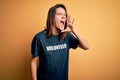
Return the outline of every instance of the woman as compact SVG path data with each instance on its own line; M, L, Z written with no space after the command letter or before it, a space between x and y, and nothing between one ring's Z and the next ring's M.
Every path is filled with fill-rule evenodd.
M89 45L88 44L85 40L79 33L75 28L73 24L74 20L73 18L67 15L67 11L64 5L62 4L56 4L56 5L50 8L48 12L48 14L46 26L47 28L44 30L35 35L34 39L33 37L32 45L31 49L33 57L32 56L31 63L31 67L32 79L35 80L68 80L68 67L69 53L69 49L74 48L72 49L76 49L79 45L79 47L85 50L89 49ZM37 65L39 61L39 65L37 67ZM71 34L72 32L74 35L74 36Z

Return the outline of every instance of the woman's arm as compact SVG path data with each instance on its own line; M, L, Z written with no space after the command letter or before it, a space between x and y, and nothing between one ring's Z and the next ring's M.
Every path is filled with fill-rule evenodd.
M32 80L37 80L37 69L38 61L39 57L32 57L31 62L31 70Z
M89 46L87 42L84 38L77 30L73 30L72 32L78 39L80 43L78 46L83 49L86 50L90 49L89 48Z
M78 39L80 43L78 46L83 49L85 50L89 49L89 46L87 42L83 37L75 28L73 24L74 22L74 18L70 17L72 16L67 16L67 28L66 29L61 31L62 32L72 32Z

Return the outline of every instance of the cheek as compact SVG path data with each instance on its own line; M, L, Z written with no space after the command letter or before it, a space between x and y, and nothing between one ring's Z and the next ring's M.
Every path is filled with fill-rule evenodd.
M61 17L62 16L58 15L54 17L58 20L62 19L61 18Z
M55 17L55 23L58 24L59 24L60 20L60 17Z

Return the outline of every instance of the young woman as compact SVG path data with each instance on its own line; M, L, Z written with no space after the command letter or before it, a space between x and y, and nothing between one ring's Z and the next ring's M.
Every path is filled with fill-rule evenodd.
M68 80L68 69L69 53L69 49L74 48L72 49L77 49L75 48L79 47L85 50L89 49L89 45L88 44L78 31L76 30L74 24L73 26L74 19L70 16L67 15L67 11L64 5L62 4L56 4L56 5L50 8L48 12L48 15L46 25L46 29L42 31L35 35L35 36L32 41L32 45L31 50L33 56L31 60L31 66L32 80ZM72 32L74 35L74 36L71 34ZM38 63L39 61L39 65L37 65Z

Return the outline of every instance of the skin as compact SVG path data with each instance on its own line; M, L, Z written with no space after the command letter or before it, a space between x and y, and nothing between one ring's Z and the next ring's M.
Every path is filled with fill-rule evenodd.
M58 8L56 9L55 20L55 24L56 25L52 26L52 34L54 35L58 35L60 31L64 30L65 23L67 19L65 10L62 8ZM64 23L64 24L60 22L63 21Z
M72 32L78 39L80 43L78 46L83 49L85 50L89 49L89 46L87 42L83 37L76 29L73 23L74 23L74 19L70 16L67 16L66 18L66 13L64 9L62 8L57 8L55 17L55 21L56 25L54 27L53 25L52 31L53 35L58 35L60 31L61 32ZM64 26L61 22L61 21L66 22L67 20L67 27L68 28L64 29L65 23Z
M61 31L61 33L66 32L72 32L78 39L80 43L78 46L83 49L86 50L90 49L89 48L89 46L87 42L83 37L76 29L73 23L74 23L74 19L70 16L67 16L66 18L66 13L64 9L62 8L58 8L56 9L55 20L55 24L56 25L52 26L52 34L54 35L58 35ZM37 73L36 75L37 70L37 66L39 57L32 57L31 62L31 66L32 80L37 80L37 75L36 77ZM65 22L67 22L67 28L65 29L64 30L65 26Z
M37 75L36 77L37 73L37 65L39 57L32 57L31 60L31 74L32 80L37 80Z

